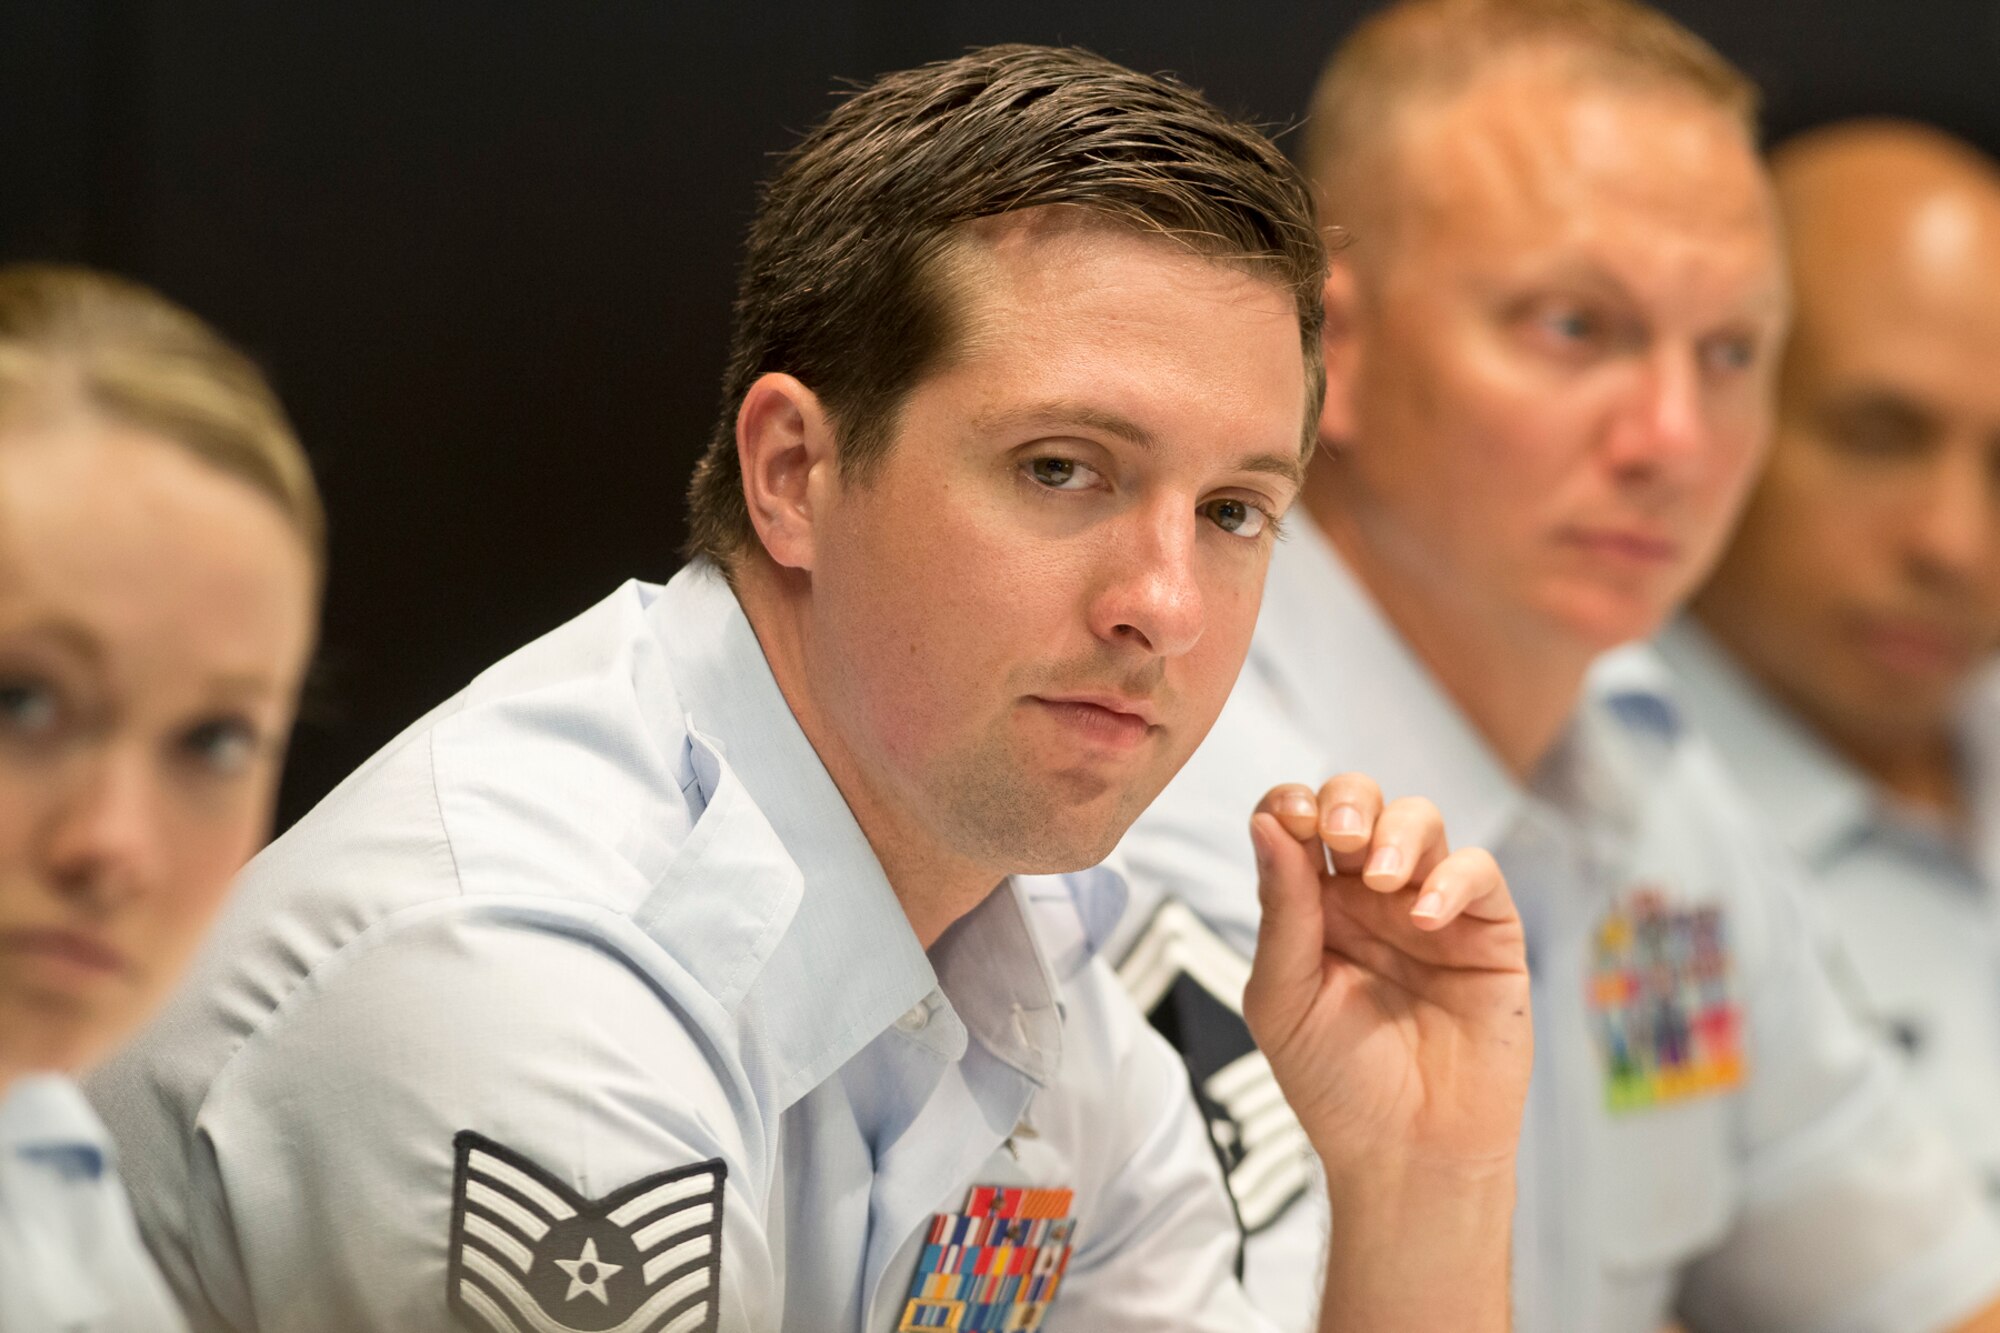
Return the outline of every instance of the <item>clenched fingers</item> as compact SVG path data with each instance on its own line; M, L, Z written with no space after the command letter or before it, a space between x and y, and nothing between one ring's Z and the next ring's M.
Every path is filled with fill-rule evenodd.
M1441 858L1421 882L1421 890L1410 914L1413 925L1427 931L1440 929L1462 915L1479 920L1499 922L1511 920L1517 915L1504 876L1491 854L1482 848L1466 848Z

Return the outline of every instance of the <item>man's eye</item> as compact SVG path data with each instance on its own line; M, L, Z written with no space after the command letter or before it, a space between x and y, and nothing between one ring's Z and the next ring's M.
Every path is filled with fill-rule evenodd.
M1069 490L1082 489L1097 475L1094 470L1072 459L1057 457L1038 457L1026 464L1030 475L1042 486L1052 489Z
M1756 348L1753 339L1738 337L1727 337L1710 340L1703 349L1703 360L1706 368L1714 372L1733 373L1748 369L1756 360Z
M1892 460L1920 455L1940 435L1937 426L1921 411L1897 401L1870 401L1859 404L1839 406L1824 417L1824 435L1836 449L1857 457Z
M0 729L24 739L39 739L53 732L61 720L60 702L54 689L38 680L0 680Z
M183 753L209 774L217 776L235 776L249 768L259 750L259 738L253 726L244 719L216 719L201 723L187 730L181 738L180 747Z
M1229 533L1247 538L1262 535L1269 522L1269 515L1260 507L1240 499L1218 499L1204 504L1201 510L1216 526Z
M1610 351L1620 349L1637 335L1613 313L1583 302L1553 299L1528 303L1514 314L1515 333L1526 345L1546 355L1581 363Z

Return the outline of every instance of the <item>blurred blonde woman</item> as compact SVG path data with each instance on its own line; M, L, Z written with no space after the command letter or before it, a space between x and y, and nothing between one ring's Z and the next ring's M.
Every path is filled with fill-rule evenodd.
M275 397L255 368L200 321L144 288L76 268L0 267L0 1331L173 1330L183 1326L138 1240L107 1136L69 1079L138 1026L175 983L240 866L265 840L283 755L314 634L322 570L322 512L304 457Z

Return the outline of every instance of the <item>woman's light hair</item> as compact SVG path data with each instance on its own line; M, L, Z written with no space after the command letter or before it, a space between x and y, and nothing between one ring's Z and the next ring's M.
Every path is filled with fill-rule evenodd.
M202 321L147 287L84 268L49 265L0 266L0 425L25 414L84 409L157 434L271 498L305 544L316 569L324 569L324 511L304 452L270 384L251 361Z

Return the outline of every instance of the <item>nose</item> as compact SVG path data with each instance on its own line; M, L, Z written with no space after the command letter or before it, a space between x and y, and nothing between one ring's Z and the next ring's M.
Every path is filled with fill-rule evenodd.
M1635 381L1613 421L1607 444L1611 461L1620 472L1643 478L1662 477L1691 466L1700 456L1707 434L1700 375L1694 349L1662 344L1638 367Z
M1107 574L1091 608L1091 629L1102 641L1136 647L1153 656L1174 657L1192 650L1204 630L1204 609L1197 568L1199 519L1190 506L1166 500L1136 509L1127 523L1113 525L1105 535Z
M1993 464L1985 449L1970 441L1952 441L1941 449L1915 497L1908 534L1910 559L1921 575L1933 582L1956 583L1976 576L1994 555L1994 528L2000 485L1992 475Z
M164 852L159 779L147 755L134 749L102 751L72 774L69 787L55 807L46 834L44 853L57 889L94 914L109 914L146 892L159 881Z

